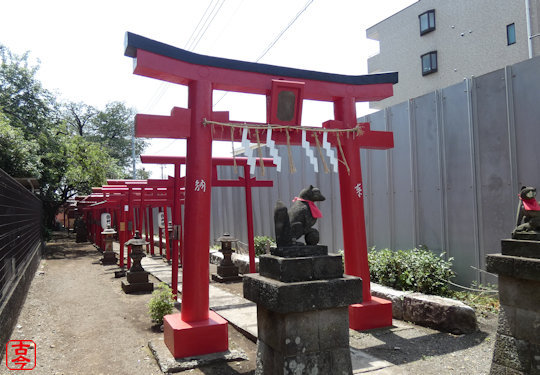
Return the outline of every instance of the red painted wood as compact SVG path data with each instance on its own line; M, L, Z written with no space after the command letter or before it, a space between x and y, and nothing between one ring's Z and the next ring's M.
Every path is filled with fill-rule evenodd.
M212 84L207 81L194 81L189 84L188 104L192 112L191 136L187 141L186 175L185 232L185 248L183 270L182 295L182 321L191 322L207 320L209 315L209 280L208 241L210 237L210 213L212 169L212 147L211 128L202 126L202 121L210 115L212 106Z
M229 69L194 65L186 62L167 57L143 50L138 49L134 73L139 75L179 84L186 85L193 81L203 79L213 83L213 89L218 90L267 95L271 92L272 80L284 79L294 81L298 81L296 77L275 76L275 75L241 71ZM331 101L337 97L354 97L356 102L367 101L376 101L384 99L393 95L393 83L385 83L362 85L353 85L340 83L311 80L302 80L305 84L304 99L312 100Z

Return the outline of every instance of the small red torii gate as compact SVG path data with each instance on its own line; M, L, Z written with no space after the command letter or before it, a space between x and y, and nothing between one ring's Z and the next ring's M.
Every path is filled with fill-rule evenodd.
M222 90L265 95L268 99L267 124L249 128L249 139L255 144L271 124L284 125L285 131L276 132L272 138L278 144L302 144L301 131L307 127L300 127L302 100L307 99L333 102L335 119L325 122L319 134L312 129L315 143L319 144L325 131L331 145L340 149L339 175L346 273L363 279L363 303L350 306L350 328L365 329L391 325L392 317L391 302L371 296L365 227L362 178L359 156L359 148L388 149L393 147L393 136L392 132L372 131L368 123L357 124L355 102L381 100L393 95L393 84L397 82L397 73L386 73L361 76L350 76L309 71L199 55L128 32L125 41L125 55L134 58L134 73L140 75L188 86L188 108L174 108L170 116L136 115L136 136L141 137L162 137L187 139L186 177L185 234L184 273L181 314L167 316L165 322L165 342L175 357L179 357L223 351L228 347L226 321L209 309L208 289L209 271L206 246L209 238L211 193L212 163L212 140L240 141L242 132L231 126L227 112L213 112L212 107L212 90ZM341 141L339 132L332 133L329 129L355 135ZM241 128L242 122L235 122Z
M254 239L252 197L251 187L273 187L273 181L269 180L258 180L253 177L249 177L249 166L245 157L238 157L234 158L226 157L212 157L212 187L245 187L246 214L248 242L249 266L250 273L256 273ZM141 155L141 162L151 164L174 164L176 176L176 171L180 171L180 166L186 163L186 157L182 156L169 156ZM243 168L244 177L239 176L237 180L222 180L218 179L217 166L233 166L234 164ZM276 167L272 158L263 158L262 162L265 167Z

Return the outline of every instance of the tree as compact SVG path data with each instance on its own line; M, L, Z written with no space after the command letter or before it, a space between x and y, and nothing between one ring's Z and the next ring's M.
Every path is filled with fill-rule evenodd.
M105 146L111 156L117 160L123 169L129 169L132 165L133 161L132 152L132 142L134 121L135 109L126 107L125 103L117 102L113 102L107 104L104 110L99 112L91 119L92 127L92 134L88 136L89 139ZM146 142L141 139L135 139L135 153L137 158L146 146Z
M56 101L53 95L42 87L41 83L37 80L36 75L40 65L31 66L29 60L29 54L28 52L20 56L13 54L4 46L0 45L0 108L8 120L9 125L20 129L24 132L26 139L31 136L35 137L46 127L51 123L58 120Z
M0 44L0 167L14 177L38 177L40 182L39 196L44 206L45 224L49 227L54 226L54 217L59 207L76 194L85 195L91 193L92 186L102 186L108 178L123 178L132 160L131 139L134 111L117 102L108 104L103 112L83 103L68 103L60 106L53 94L43 88L36 75L40 65L32 65L29 61L29 52L20 56L13 54L5 47ZM137 155L141 152L145 145L143 140L136 141Z
M77 103L69 102L64 105L64 118L66 122L67 126L69 132L76 134L82 137L83 136L90 134L93 132L91 120L96 116L98 112L95 108L91 106L81 102Z
M15 128L9 125L6 116L0 113L0 168L10 175L16 177L40 177L43 166L40 158L38 154L39 148L39 144L33 140L26 140L23 132L20 128Z

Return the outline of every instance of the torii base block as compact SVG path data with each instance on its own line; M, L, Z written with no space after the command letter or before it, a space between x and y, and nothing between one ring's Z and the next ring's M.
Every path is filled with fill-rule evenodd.
M181 318L181 313L168 315L164 316L164 341L174 358L182 358L213 353L223 352L228 350L228 322L213 311L209 311L209 317L207 320L192 322L184 322Z
M391 301L372 296L370 301L362 302L364 303L354 304L349 306L349 327L354 330L366 330L378 328L388 327L392 325L392 305Z

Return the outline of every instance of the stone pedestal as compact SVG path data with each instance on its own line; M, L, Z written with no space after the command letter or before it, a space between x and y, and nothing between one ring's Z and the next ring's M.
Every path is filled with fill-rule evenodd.
M348 305L362 301L362 282L360 278L343 275L343 265L341 256L328 254L325 246L299 246L297 251L292 248L283 248L273 249L270 253L279 255L264 255L259 258L260 274L244 275L244 297L257 303L257 315L258 333L256 374L287 374L308 373L331 374L352 374L352 369L349 344L349 330Z
M536 241L507 239L502 241L501 254L492 254L487 256L487 271L499 274L499 293L500 303L499 322L490 375L507 374L540 374L540 242Z
M114 251L110 251L106 250L103 253L103 257L101 260L102 265L116 265L118 261L118 260Z
M231 258L233 250L226 251L228 250L221 249L220 251L223 253L223 259L217 267L217 274L212 274L212 280L219 282L234 282L242 280L242 276L239 276L239 271L237 266L233 262Z
M153 283L148 281L148 277L149 273L144 270L141 263L142 258L146 256L143 251L143 246L147 244L146 241L142 240L138 231L136 231L134 238L126 242L126 245L133 247L130 256L133 261L132 267L127 274L127 282L129 283L122 282L122 288L125 293L144 292L153 292Z

